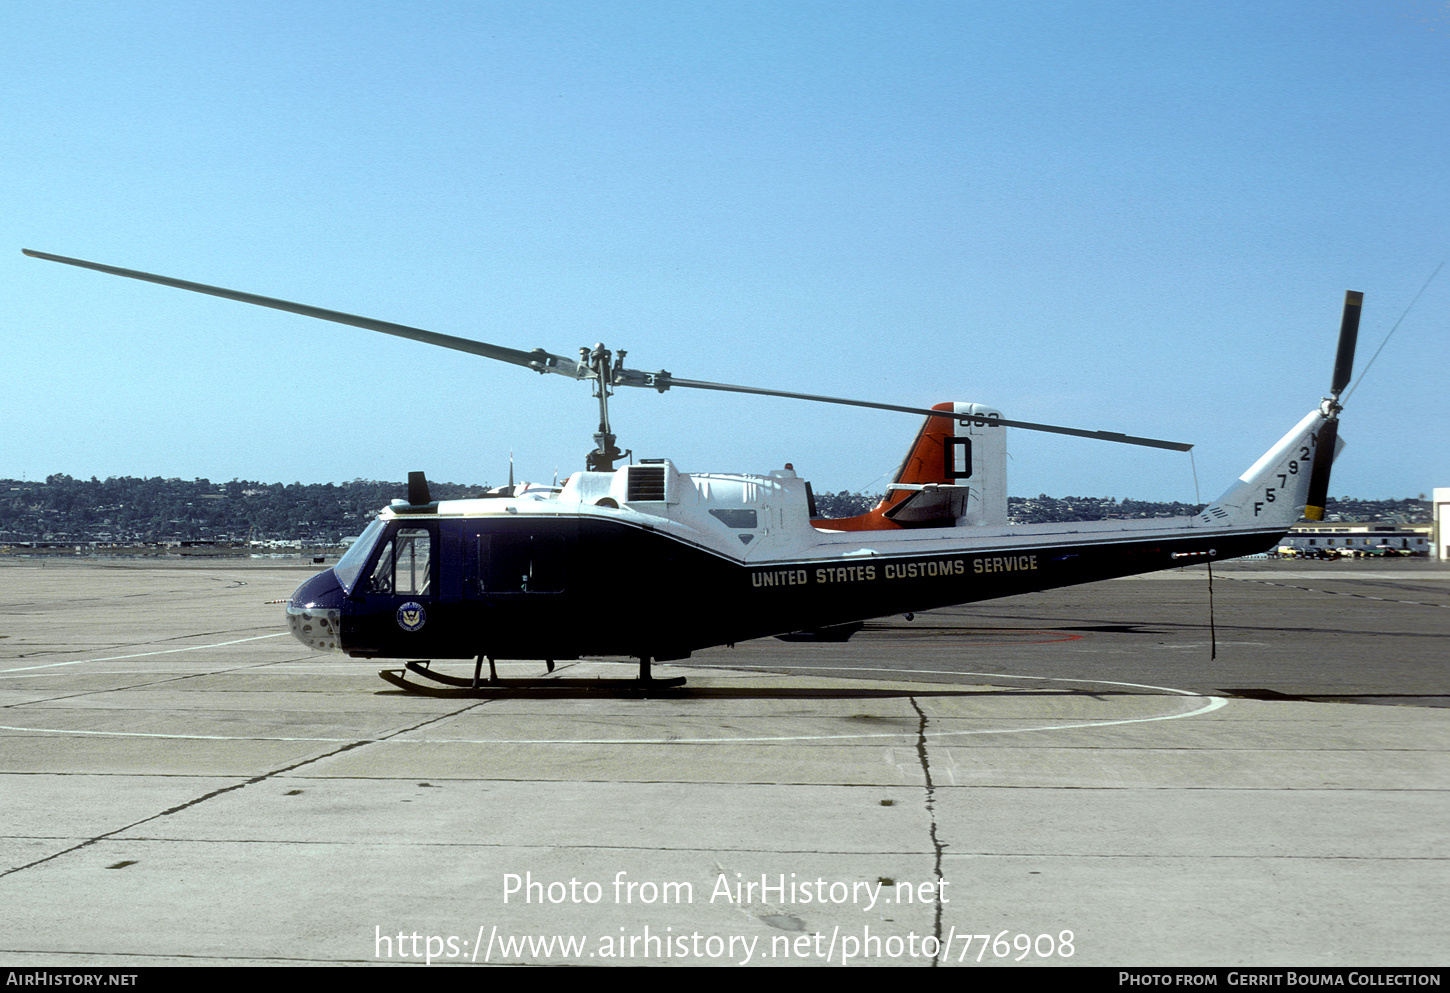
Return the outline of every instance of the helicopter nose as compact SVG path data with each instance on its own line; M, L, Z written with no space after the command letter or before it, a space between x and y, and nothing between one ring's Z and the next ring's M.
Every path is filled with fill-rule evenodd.
M290 632L303 644L316 651L342 651L340 624L345 593L333 570L329 569L312 577L299 586L287 603L286 611Z

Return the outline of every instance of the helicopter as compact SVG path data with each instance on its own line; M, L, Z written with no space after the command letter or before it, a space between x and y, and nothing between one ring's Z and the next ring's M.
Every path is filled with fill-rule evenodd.
M1010 419L988 405L955 401L924 408L692 380L624 367L625 350L580 347L577 360L540 349L525 351L249 293L25 249L34 257L403 337L593 384L601 417L584 465L560 486L508 485L472 499L434 501L424 472L410 472L406 495L383 508L334 565L303 582L286 603L290 631L307 647L367 659L406 659L406 671L457 689L479 691L486 659L490 687L537 684L537 680L499 680L495 659L555 661L594 656L638 658L639 679L590 683L671 689L684 678L654 679L651 663L684 660L694 652L757 638L859 625L862 621L1249 555L1269 549L1302 517L1321 521L1339 440L1340 397L1350 378L1364 294L1346 292L1330 393L1198 515L1176 518L1013 525L1007 519L1005 430L1016 428L1178 451L1193 447L1182 443ZM879 504L863 515L832 519L818 516L811 486L789 466L762 474L682 472L670 459L625 458L610 427L608 397L624 385L657 390L688 388L790 398L924 415L925 420ZM439 660L474 660L472 680L432 670ZM381 674L399 686L414 687L400 671Z

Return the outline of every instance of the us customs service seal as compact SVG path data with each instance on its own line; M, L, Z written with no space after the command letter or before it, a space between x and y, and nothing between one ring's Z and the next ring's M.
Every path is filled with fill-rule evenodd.
M426 613L422 605L411 600L399 607L396 613L396 619L399 626L404 630L410 632L415 632L421 629L426 621Z

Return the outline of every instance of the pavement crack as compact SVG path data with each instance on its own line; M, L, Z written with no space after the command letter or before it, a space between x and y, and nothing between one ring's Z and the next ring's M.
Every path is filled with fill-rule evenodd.
M106 840L155 820L178 813L220 796L260 783L365 745L380 743L463 713L492 701L480 700L444 714L437 714L377 737L348 742L321 754L312 756L237 783L210 791L194 798L110 831L103 833L24 865L15 866L0 873L0 878L32 868Z
M934 918L934 934L937 949L941 950L942 924L942 892L944 884L942 867L945 844L939 839L937 818L935 812L935 788L931 771L927 745L927 717L914 696L909 698L912 706L918 716L918 725L916 749L923 773L925 786L925 806L929 819L929 834L934 854L934 872L936 880ZM932 968L939 966L940 952L932 960Z

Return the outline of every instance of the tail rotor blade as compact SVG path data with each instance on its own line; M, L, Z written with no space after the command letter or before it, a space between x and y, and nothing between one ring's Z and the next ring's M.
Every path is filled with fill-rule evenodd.
M1337 445L1337 418L1328 418L1318 432L1304 516L1309 521L1320 521L1324 519L1330 475Z
M1337 398L1350 382L1363 301L1363 292L1347 291L1345 301L1331 388L1331 394Z
M1310 482L1304 513L1305 518L1311 521L1323 521L1331 471L1336 452L1340 394L1350 382L1363 301L1363 293L1356 291L1346 291L1345 301L1331 386L1332 399L1326 400L1324 409L1325 420L1316 437L1316 448L1312 464Z

